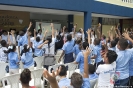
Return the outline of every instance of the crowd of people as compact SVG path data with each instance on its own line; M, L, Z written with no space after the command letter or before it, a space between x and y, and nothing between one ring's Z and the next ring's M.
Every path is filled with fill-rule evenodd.
M0 62L3 63L9 63L9 73L12 74L19 73L19 64L20 60L23 63L24 71L21 73L20 80L22 84L23 88L33 88L29 86L29 82L31 79L31 70L34 70L35 63L36 63L33 58L35 57L44 56L43 66L45 69L43 75L49 81L52 88L90 88L90 81L96 79L98 79L96 86L96 88L115 88L113 87L122 88L132 88L133 84L133 50L132 46L133 42L133 33L131 29L124 29L123 33L120 32L119 27L118 25L114 26L115 27L112 26L110 30L107 32L109 36L105 36L105 35L101 33L101 26L100 22L96 28L92 30L91 28L86 31L83 28L77 29L77 24L74 25L72 32L68 32L68 30L65 25L60 31L55 30L52 22L50 26L52 31L50 35L47 35L48 30L46 30L43 34L42 31L42 27L41 23L39 24L40 28L39 30L34 29L34 33L31 28L32 26L32 22L30 22L29 26L26 31L19 31L19 35L16 35L15 31L17 30L11 28L9 32L3 30L1 35L0 38L0 45L1 43L0 52ZM67 67L64 66L66 65L60 65L55 72L53 71L50 73L47 71L49 67L56 64L55 55L58 50L63 50L58 62L60 63L62 59L63 55L64 56L63 61L64 64L69 63L78 64L78 67L80 71L79 73L74 72L71 76L71 78L66 78L67 72ZM93 65L92 60L96 61ZM59 76L59 80L56 79L57 76Z

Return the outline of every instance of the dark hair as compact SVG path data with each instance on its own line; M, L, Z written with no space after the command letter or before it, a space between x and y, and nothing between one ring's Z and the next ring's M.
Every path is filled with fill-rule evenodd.
M101 45L101 50L105 50L105 49L104 45Z
M13 30L16 31L16 29L14 29L10 28L10 33L12 29Z
M29 82L31 79L31 71L28 69L24 69L22 73L20 75L20 80L22 83L23 84L29 84Z
M71 85L75 88L81 88L83 82L83 78L80 74L75 72L75 73L72 74L71 79Z
M108 51L106 55L108 59L108 61L110 64L115 61L116 61L118 55L117 55L115 51L109 50Z
M38 35L36 38L37 43L38 42L40 42L40 37Z
M123 38L122 37L119 41L119 45L122 50L125 50L127 48L128 44L127 40Z
M1 43L2 47L6 47L7 46L7 42L4 40L2 40Z
M85 38L85 42L88 42L88 38L86 36Z
M91 64L89 64L89 74L94 74L95 72L95 66Z
M25 53L29 51L30 47L29 48L27 44L24 45L23 53Z
M59 74L59 76L66 76L67 74L67 70L65 66L63 65L59 65L61 66L61 70Z
M128 46L128 48L132 49L130 48L132 48L132 44L129 43Z
M110 42L111 46L111 47L115 47L117 43L116 44L116 40L115 42L114 40Z
M81 32L81 27L78 32L82 33Z
M82 41L79 37L76 41L76 44L80 45L79 46L79 50L83 49L82 48Z
M41 28L40 30L39 28L38 33L41 31L42 32Z
M2 33L6 32L7 34L7 31L5 30L3 30Z
M84 50L87 48L85 47L89 47L89 46L88 42L83 42L83 46L82 44Z
M106 36L104 35L102 35L103 39L106 39Z
M99 45L100 43L100 39L96 38L94 40L95 45Z
M11 46L12 48L11 50L10 47L7 51L4 51L4 53L6 53L15 52L16 48L16 45L13 44L11 45L9 47Z
M56 38L57 40L61 40L61 35L57 35Z
M50 53L50 43L52 42L52 38L53 37L49 36L45 39L48 40L48 49Z
M20 36L23 36L24 34L23 30L22 32L21 30L19 33Z
M72 40L72 36L73 35L69 34L67 36L67 41L71 41Z
M116 45L118 43L119 39L119 37L118 37L114 39L116 41Z

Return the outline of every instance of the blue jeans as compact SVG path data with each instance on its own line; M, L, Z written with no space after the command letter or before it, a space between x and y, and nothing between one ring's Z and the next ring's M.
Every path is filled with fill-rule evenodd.
M115 86L117 86L117 88L123 88L120 86L125 86L125 88L126 88L127 84L128 84L129 78L124 79L120 80L119 80L115 82Z

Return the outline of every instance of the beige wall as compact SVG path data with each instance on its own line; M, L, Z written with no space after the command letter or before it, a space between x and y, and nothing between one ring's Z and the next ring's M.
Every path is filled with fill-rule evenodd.
M84 28L84 17L83 16L75 15L74 16L74 23L72 24L76 24L77 22L77 32L79 28Z
M17 31L21 30L29 25L30 15L30 13L29 12L25 12L13 11L0 11L0 29L6 30L10 30L8 29L13 28L17 30ZM22 22L23 23L20 22L21 20Z
M112 25L102 25L102 34L104 34L107 38L108 36L107 32L111 29ZM114 30L113 33L114 34L115 34Z

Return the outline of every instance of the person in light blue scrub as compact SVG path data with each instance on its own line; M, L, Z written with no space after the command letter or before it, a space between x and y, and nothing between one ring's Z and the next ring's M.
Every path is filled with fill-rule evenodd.
M9 54L8 55L9 69L9 73L12 74L19 73L19 61L18 54L14 51L16 51L16 46L15 45L11 45L8 47L8 51L5 51Z
M110 42L110 46L109 50L117 51L116 50L116 43L117 45L116 40L115 42L114 40Z
M23 36L19 38L18 43L18 53L20 58L21 50L22 50L24 45L27 44L28 44L28 37L27 33L29 33L31 36L32 32L30 29L32 25L32 22L30 22L29 26L26 33L24 35L24 32L21 32L20 36Z
M63 54L61 56L59 60L60 60L64 53L65 53L64 63L69 63L74 61L73 54L73 48L75 41L74 43L74 39L72 39L72 35L70 34L68 35L67 36L67 42L63 45L62 50L63 50Z
M81 53L82 43L82 42L80 38L79 37L76 41L76 43L74 47L73 48L73 52L75 55L75 59L80 51Z
M95 66L91 64L89 64L89 79L90 81L98 78L98 76L95 72Z
M33 53L31 46L30 38L30 34L28 37L28 46L27 44L25 45L24 46L24 50L23 48L22 52L21 56L22 54L21 58L22 63L23 61L24 68L28 68L29 69L34 70L34 66Z
M60 78L58 83L59 87L59 88L63 88L65 86L66 87L70 86L70 79L66 78L67 72L67 68L63 65L59 66L61 67L61 70L59 74L59 78Z
M116 71L119 75L119 77L118 81L115 82L115 85L118 86L127 86L127 85L129 78L129 61L130 61L132 57L132 53L128 50L127 49L128 43L126 39L120 39L117 45L117 46L119 50L117 53L118 55L116 62Z
M84 42L82 46L83 46L83 50L80 52L78 54L75 61L74 62L75 64L79 64L80 73L83 74L84 70L84 59L83 52L85 51L86 47L89 47L89 44L86 42ZM91 64L90 56L88 56L88 64Z
M95 45L93 49L93 54L95 55L91 57L91 59L95 59L95 65L97 68L99 64L103 64L103 59L102 61L101 53L99 52L101 52L100 39L96 38L94 41L94 45Z

